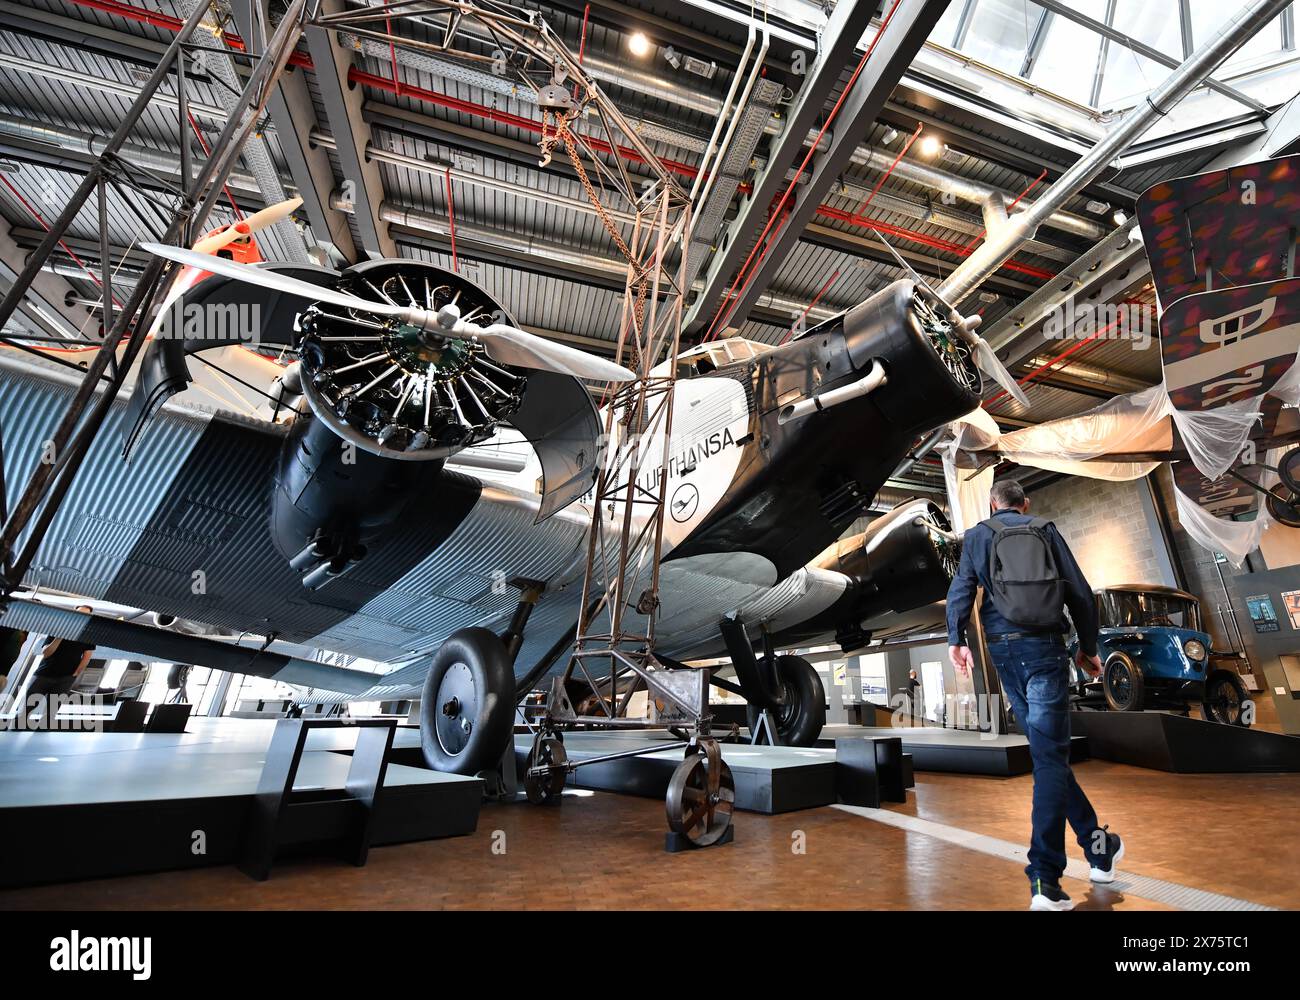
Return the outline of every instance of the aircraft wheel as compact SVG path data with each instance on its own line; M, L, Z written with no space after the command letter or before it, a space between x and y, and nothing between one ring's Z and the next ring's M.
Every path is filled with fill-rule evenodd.
M568 761L561 736L557 733L549 735L539 732L527 757L527 767L524 777L524 786L529 801L535 804L543 804L557 799L565 787L567 772L564 766ZM544 765L551 767L547 773L535 776L528 773L535 767Z
M1206 681L1202 705L1202 715L1206 720L1222 724L1248 727L1246 706L1249 702L1249 696L1239 677L1229 670L1216 670L1211 672Z
M1292 494L1300 496L1300 447L1296 447L1283 455L1278 464L1278 473L1282 482Z
M1266 497L1265 503L1269 514L1277 521L1285 526L1293 528L1300 528L1300 499L1285 485L1281 483L1275 485Z
M452 634L439 648L424 684L420 710L422 751L427 764L434 770L472 775L496 766L513 737L514 676L504 644L495 634L484 628L466 628Z
M781 655L776 658L777 679L782 691L783 703L774 712L777 724L777 733L783 745L808 747L814 745L825 725L826 711L824 686L817 671L807 660L795 655ZM751 733L758 722L758 710L750 705L746 710Z
M671 779L665 801L668 824L671 830L698 847L709 846L719 841L731 826L735 797L735 786L730 768L721 757L715 740L702 752L690 748L687 758L678 766Z
M1110 708L1115 711L1142 711L1144 697L1144 678L1140 668L1128 655L1122 652L1115 652L1106 660L1103 671L1103 687L1106 700Z

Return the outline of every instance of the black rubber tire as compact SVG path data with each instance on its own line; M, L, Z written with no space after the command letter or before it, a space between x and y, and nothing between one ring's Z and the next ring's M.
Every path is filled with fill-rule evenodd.
M1266 507L1270 515L1280 523L1289 528L1300 528L1300 501L1284 484L1280 483L1272 488L1265 498Z
M826 723L826 706L824 686L815 668L805 658L788 654L776 656L777 681L782 687L785 704L776 710L777 732L782 744L788 746L813 747ZM747 716L751 733L758 722L758 710L747 705Z
M1211 671L1206 680L1204 695L1201 706L1202 714L1206 721L1248 728L1250 724L1246 719L1245 705L1249 702L1249 695L1238 675L1229 670L1220 669ZM1235 701L1236 707L1235 713L1223 705L1216 689L1226 684L1231 690L1226 693L1230 701Z
M1110 655L1105 662L1103 670L1103 689L1108 706L1114 711L1142 711L1144 703L1144 677L1141 670L1129 656L1122 652L1115 652ZM1122 686L1127 674L1127 687Z
M471 775L496 767L513 737L514 697L514 675L504 643L492 632L483 628L466 628L452 634L439 648L424 683L420 708L421 745L425 761L432 770ZM448 688L466 696L452 707ZM460 727L460 734L440 732L440 724Z
M1278 471L1280 480L1293 494L1300 495L1300 446L1292 449L1282 456L1278 464Z

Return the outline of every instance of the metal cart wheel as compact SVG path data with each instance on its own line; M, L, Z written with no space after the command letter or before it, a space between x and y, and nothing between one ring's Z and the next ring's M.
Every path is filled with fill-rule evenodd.
M527 757L527 767L524 777L524 786L529 801L535 804L542 804L552 801L562 794L567 778L567 755L560 735L539 733ZM548 767L544 773L534 775L533 768Z
M709 846L719 841L731 826L735 797L735 786L730 767L722 760L716 741L709 741L701 750L689 749L687 758L678 766L671 779L666 798L666 812L670 829L698 847Z

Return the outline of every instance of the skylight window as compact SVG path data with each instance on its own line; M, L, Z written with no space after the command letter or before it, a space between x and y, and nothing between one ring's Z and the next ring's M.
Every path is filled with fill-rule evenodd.
M1165 79L1171 68L1133 49L1126 38L1179 62L1210 38L1238 8L1235 0L1073 0L1045 5L1034 0L953 0L930 37L933 43L958 50L964 57L998 71L1025 79L1043 91L1101 111L1125 110ZM1218 79L1269 67L1294 48L1293 12L1290 8L1259 32L1215 74ZM974 80L979 66L970 68ZM1085 24L1069 15L1080 15Z

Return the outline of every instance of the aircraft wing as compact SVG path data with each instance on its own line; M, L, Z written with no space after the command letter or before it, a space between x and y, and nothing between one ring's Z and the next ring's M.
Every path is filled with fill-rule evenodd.
M1138 202L1138 216L1159 300L1165 310L1187 295L1212 289L1260 283L1284 277L1294 265L1295 220L1300 212L1300 154L1184 177L1156 184L1143 193Z
M394 664L412 663L428 657L447 634L467 626L505 627L519 594L508 582L518 576L553 583L537 610L519 663L534 663L577 615L581 579L588 515L575 504L538 523L541 496L490 484L460 472L444 471L435 493L421 505L421 516L374 548L361 566L321 591L309 592L271 541L268 508L284 427L171 402L158 411L127 462L115 447L130 416L125 399L117 401L47 533L24 583L27 589L77 595L88 602L148 609L235 634L270 635L299 647ZM0 352L0 425L4 433L5 482L24 483L42 454L41 443L74 391L75 375L11 352ZM329 687L319 675L312 674L312 686Z

